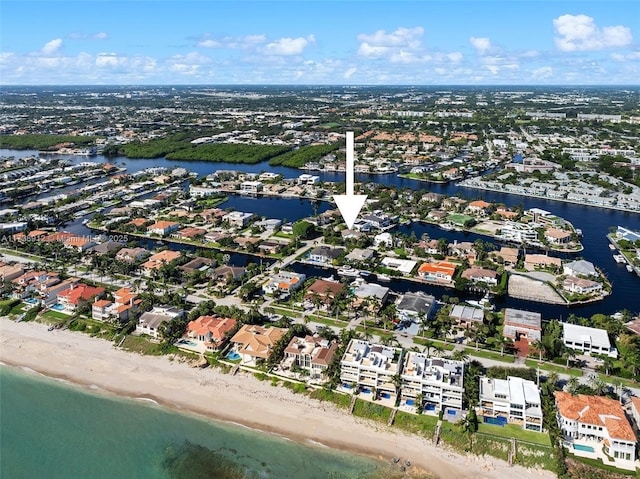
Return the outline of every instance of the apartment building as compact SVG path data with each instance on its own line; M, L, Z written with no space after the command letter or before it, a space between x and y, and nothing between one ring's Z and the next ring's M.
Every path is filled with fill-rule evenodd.
M587 354L598 354L607 355L615 359L618 356L616 348L612 346L607 331L601 329L583 326L575 324L566 323L562 323L563 329L563 341L564 345L577 351Z
M349 343L341 360L341 382L345 388L351 388L353 384L357 390L366 393L371 393L382 398L389 399L396 397L396 388L393 381L393 376L400 373L402 360L402 349L376 344L353 338Z
M415 405L420 395L422 395L422 404L426 410L442 411L446 408L452 408L458 410L462 410L464 388L463 384L464 362L441 358L431 358L424 353L409 351L405 357L401 376L402 380L401 391L401 404L408 405Z

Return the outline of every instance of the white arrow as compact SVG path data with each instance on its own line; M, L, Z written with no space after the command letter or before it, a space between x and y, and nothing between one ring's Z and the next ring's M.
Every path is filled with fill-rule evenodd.
M367 198L367 195L354 195L354 132L346 132L346 188L345 195L334 195L333 197L344 220L348 228L352 229L356 219Z

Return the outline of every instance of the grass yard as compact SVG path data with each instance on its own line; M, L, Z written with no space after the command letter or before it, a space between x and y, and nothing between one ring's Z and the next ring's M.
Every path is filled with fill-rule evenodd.
M459 214L451 214L446 217L446 220L452 223L460 226L464 226L465 223L470 220L473 220L474 218L470 216Z
M165 350L161 344L152 342L148 339L143 337L128 335L121 346L125 350L147 355L161 355L165 354Z
M569 368L568 370L564 367L559 365L555 365L547 362L540 363L536 360L528 359L524 362L527 366L534 369L539 367L542 370L551 372L555 372L561 374L566 374L578 377L582 376L582 371L578 369L573 368Z
M523 429L519 426L514 424L508 424L503 427L495 425L480 423L478 426L478 433L491 435L506 438L514 438L518 440L538 444L551 447L550 437L548 433L540 433Z
M70 318L70 316L66 314L56 311L50 310L40 315L44 318L47 318L53 320L57 323L61 320L66 320Z
M499 352L488 351L484 350L480 350L476 351L475 348L468 347L464 349L468 355L483 358L495 360L504 362L509 363L515 363L515 357L511 355L506 355L502 356Z

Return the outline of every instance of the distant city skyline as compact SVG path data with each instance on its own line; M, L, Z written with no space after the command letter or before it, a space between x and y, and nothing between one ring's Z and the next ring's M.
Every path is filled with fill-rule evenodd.
M2 0L0 22L0 85L230 84L457 85L638 85L640 76L640 14L634 1L407 1L216 1L8 1Z

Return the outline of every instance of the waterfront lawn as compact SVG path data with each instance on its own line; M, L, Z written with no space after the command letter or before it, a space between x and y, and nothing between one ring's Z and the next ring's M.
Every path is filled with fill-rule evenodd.
M514 424L508 424L503 427L484 423L478 423L478 433L507 438L513 438L519 441L523 441L550 447L551 445L550 437L548 433L540 433L523 429L519 426Z
M406 431L429 438L433 436L438 419L438 417L424 414L420 415L412 414L407 412L399 411L395 415L393 426Z
M451 214L446 217L446 220L450 222L459 226L463 226L469 221L474 219L473 217L465 215L459 214Z
M24 312L26 306L25 304L21 302L13 307L10 311L9 314L14 315L18 315Z
M331 402L341 409L348 409L351 403L352 396L347 394L342 394L334 391L323 389L318 389L310 392L309 397L316 399L320 401L327 401Z
M57 323L61 320L66 320L70 318L70 316L66 314L56 311L50 310L40 315L44 318L50 319Z
M166 353L166 349L159 343L155 343L143 337L128 335L121 346L122 349L146 355L154 355L158 356Z
M472 356L489 359L510 363L515 363L515 357L511 355L502 355L498 352L489 351L480 349L476 351L475 348L467 347L464 351L470 356Z
M354 416L362 417L387 424L391 415L391 409L382 405L359 399L357 399L355 405L353 412Z

